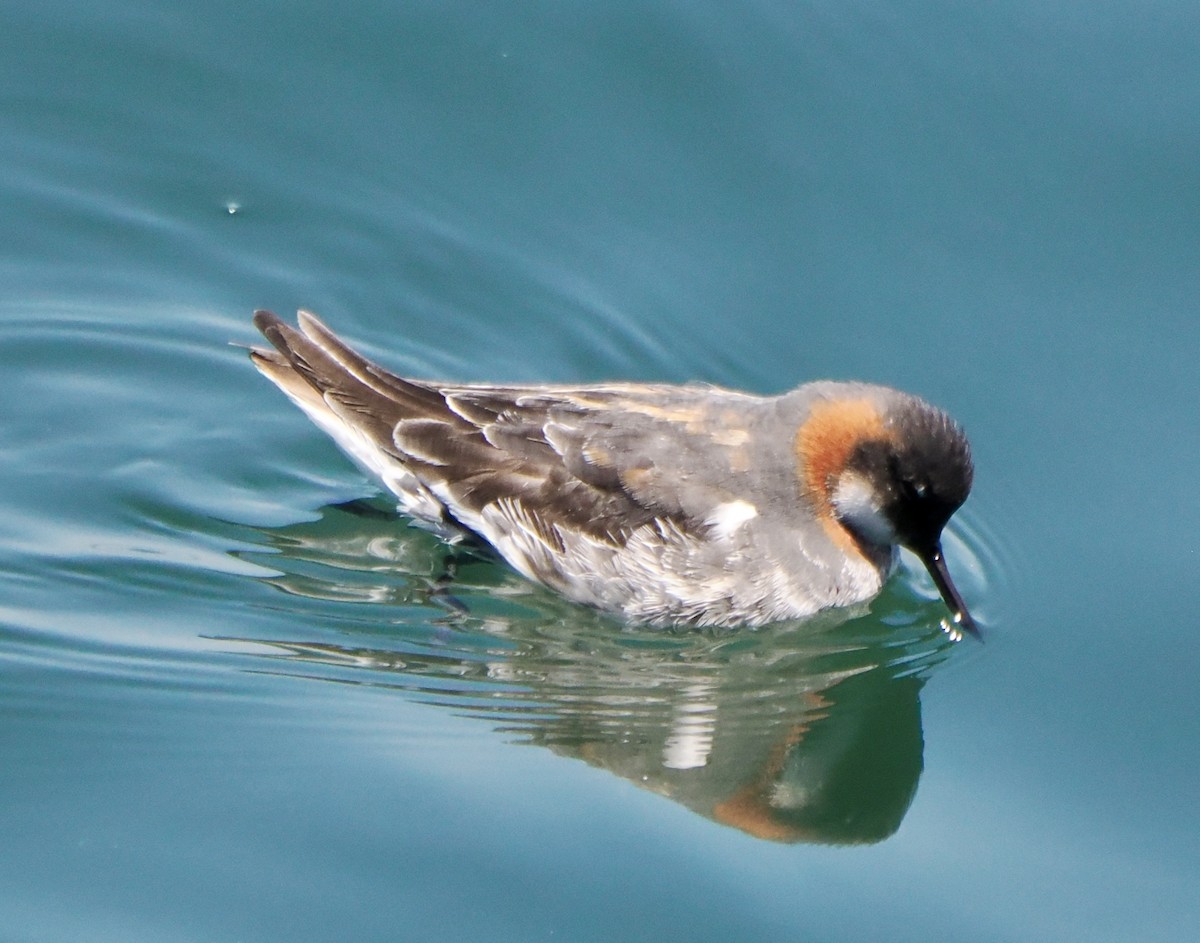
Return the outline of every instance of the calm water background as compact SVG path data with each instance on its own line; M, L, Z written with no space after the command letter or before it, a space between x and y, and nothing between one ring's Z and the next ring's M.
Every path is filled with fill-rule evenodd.
M1200 694L1197 461L1200 450L1200 7L1193 3L317 3L6 0L0 15L0 938L11 941L146 940L1192 940L1200 923ZM531 588L492 560L464 559L446 596L444 549L390 514L388 503L227 342L250 343L252 307L312 308L382 361L419 375L505 380L699 379L766 392L822 376L879 380L921 393L956 414L974 438L979 477L947 549L988 644L948 644L929 582L909 569L869 609L807 625L728 635L627 631Z

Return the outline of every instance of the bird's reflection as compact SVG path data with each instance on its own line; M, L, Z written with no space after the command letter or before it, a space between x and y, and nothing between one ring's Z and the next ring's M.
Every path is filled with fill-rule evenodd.
M901 581L874 605L890 625L865 612L834 612L813 620L750 631L678 631L628 628L544 592L480 553L451 551L432 536L413 529L380 504L353 502L326 509L319 520L266 533L275 553L254 556L281 572L271 581L284 592L331 603L318 621L305 606L305 637L265 639L277 670L344 681L390 685L463 713L483 717L518 739L579 759L679 802L700 814L763 839L846 844L880 841L896 831L914 795L922 768L923 742L919 695L930 669L945 658L951 644L937 626L936 605L917 597Z

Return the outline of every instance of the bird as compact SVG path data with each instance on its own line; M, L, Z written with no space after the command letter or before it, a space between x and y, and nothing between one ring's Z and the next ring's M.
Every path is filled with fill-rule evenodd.
M478 537L523 576L580 603L641 625L761 626L872 600L898 565L898 547L910 549L926 568L951 614L941 625L954 638L981 633L949 573L940 538L949 519L967 499L974 475L971 449L962 428L942 410L911 394L869 383L821 380L769 397L706 384L631 383L496 385L402 378L359 354L312 313L300 310L296 328L262 309L252 319L272 348L250 347L251 361L356 463L397 497L399 511L451 542Z

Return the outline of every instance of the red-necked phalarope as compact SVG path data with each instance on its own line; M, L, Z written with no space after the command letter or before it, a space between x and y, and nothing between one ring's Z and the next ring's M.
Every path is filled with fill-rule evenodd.
M946 414L912 395L870 384L825 381L808 383L780 396L765 397L704 385L629 384L497 386L402 379L356 353L311 313L299 312L299 332L270 312L259 311L253 321L276 350L252 349L252 361L353 459L399 498L401 510L451 539L473 531L521 573L576 600L642 623L765 624L868 600L878 593L897 561L897 545L909 548L923 561L952 614L951 634L979 633L948 573L940 545L943 527L969 494L973 472L969 446L962 431Z

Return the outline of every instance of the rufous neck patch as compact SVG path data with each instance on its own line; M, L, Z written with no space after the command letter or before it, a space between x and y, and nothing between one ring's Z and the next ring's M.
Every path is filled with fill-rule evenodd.
M882 415L869 399L820 400L812 406L809 417L798 430L795 446L803 487L812 498L819 515L831 516L831 489L846 465L855 447L865 440L888 438Z

